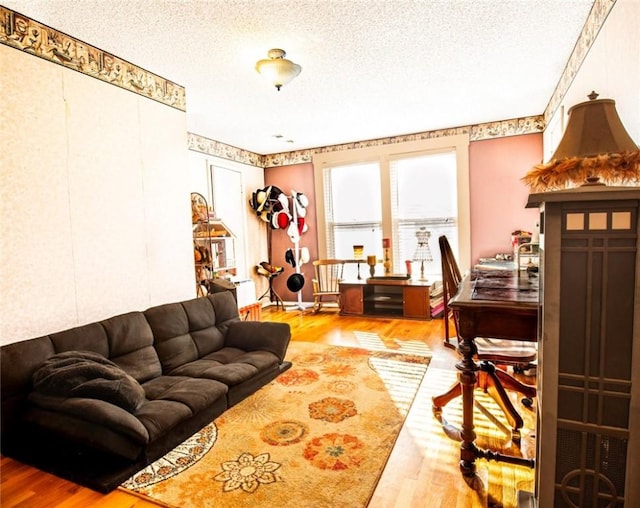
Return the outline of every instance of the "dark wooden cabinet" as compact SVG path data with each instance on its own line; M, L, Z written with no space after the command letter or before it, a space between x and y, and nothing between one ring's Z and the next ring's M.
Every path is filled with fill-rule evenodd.
M372 282L350 281L340 283L341 303L341 315L358 315L420 319L431 319L429 300L430 283L409 280L407 281L380 281Z
M639 224L640 188L626 187L585 186L575 189L530 195L528 206L540 209L540 286L538 394L535 507L640 507L640 333L640 257Z
M430 313L429 296L429 286L407 286L403 288L404 303L403 308L404 317L409 318L420 318L427 319L431 317Z
M341 314L359 315L363 315L363 285L359 283L353 284L346 284L340 283L340 296Z

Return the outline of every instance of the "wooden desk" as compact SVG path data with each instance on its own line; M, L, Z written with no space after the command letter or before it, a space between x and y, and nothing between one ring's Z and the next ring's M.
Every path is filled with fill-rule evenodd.
M462 389L463 419L461 433L460 469L464 476L474 476L476 471L475 460L481 458L534 467L534 460L511 456L488 450L476 448L473 416L474 400L474 393L479 367L474 359L477 350L474 339L481 336L516 340L537 341L537 331L539 298L537 277L529 278L525 273L498 271L474 271L463 279L457 293L448 303L453 312L456 321L459 338L458 352L463 359L456 365Z

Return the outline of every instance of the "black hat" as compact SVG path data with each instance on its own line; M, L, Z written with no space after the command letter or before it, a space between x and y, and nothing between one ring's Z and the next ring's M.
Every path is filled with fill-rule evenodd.
M289 290L294 293L299 291L303 288L305 281L303 276L299 273L295 273L290 275L286 283Z
M285 261L291 265L292 267L296 267L296 263L293 252L291 249L287 249L285 253Z

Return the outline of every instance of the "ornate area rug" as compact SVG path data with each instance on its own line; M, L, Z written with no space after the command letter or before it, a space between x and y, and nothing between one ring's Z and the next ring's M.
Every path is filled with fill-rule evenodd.
M354 508L366 506L380 477L430 360L427 356L298 342L291 342L286 356L294 366L257 392L229 410L177 448L125 482L121 488L169 506L182 508L211 507L263 507Z

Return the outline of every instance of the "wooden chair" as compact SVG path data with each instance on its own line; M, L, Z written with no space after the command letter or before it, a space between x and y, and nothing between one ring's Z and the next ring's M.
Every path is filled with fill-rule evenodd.
M315 277L312 281L314 302L313 307L313 313L319 312L323 305L327 300L336 302L340 307L340 301L339 282L342 280L345 261L340 259L320 259L312 262L315 270Z
M475 338L478 353L476 359L479 363L477 387L490 394L503 411L512 428L512 440L519 441L520 431L524 423L522 418L511 402L506 390L512 390L524 396L522 403L529 408L532 404L532 399L536 394L535 387L521 382L507 372L496 367L496 364L513 366L515 370L522 370L538 357L536 344L529 342L488 338ZM456 294L462 277L446 236L440 236L439 241L442 263L445 340L445 346L454 347L449 334L449 320L452 314L447 301ZM461 385L458 380L445 394L433 397L433 410L437 418L442 421L442 409L448 402L461 395ZM453 319L455 330L457 322Z

